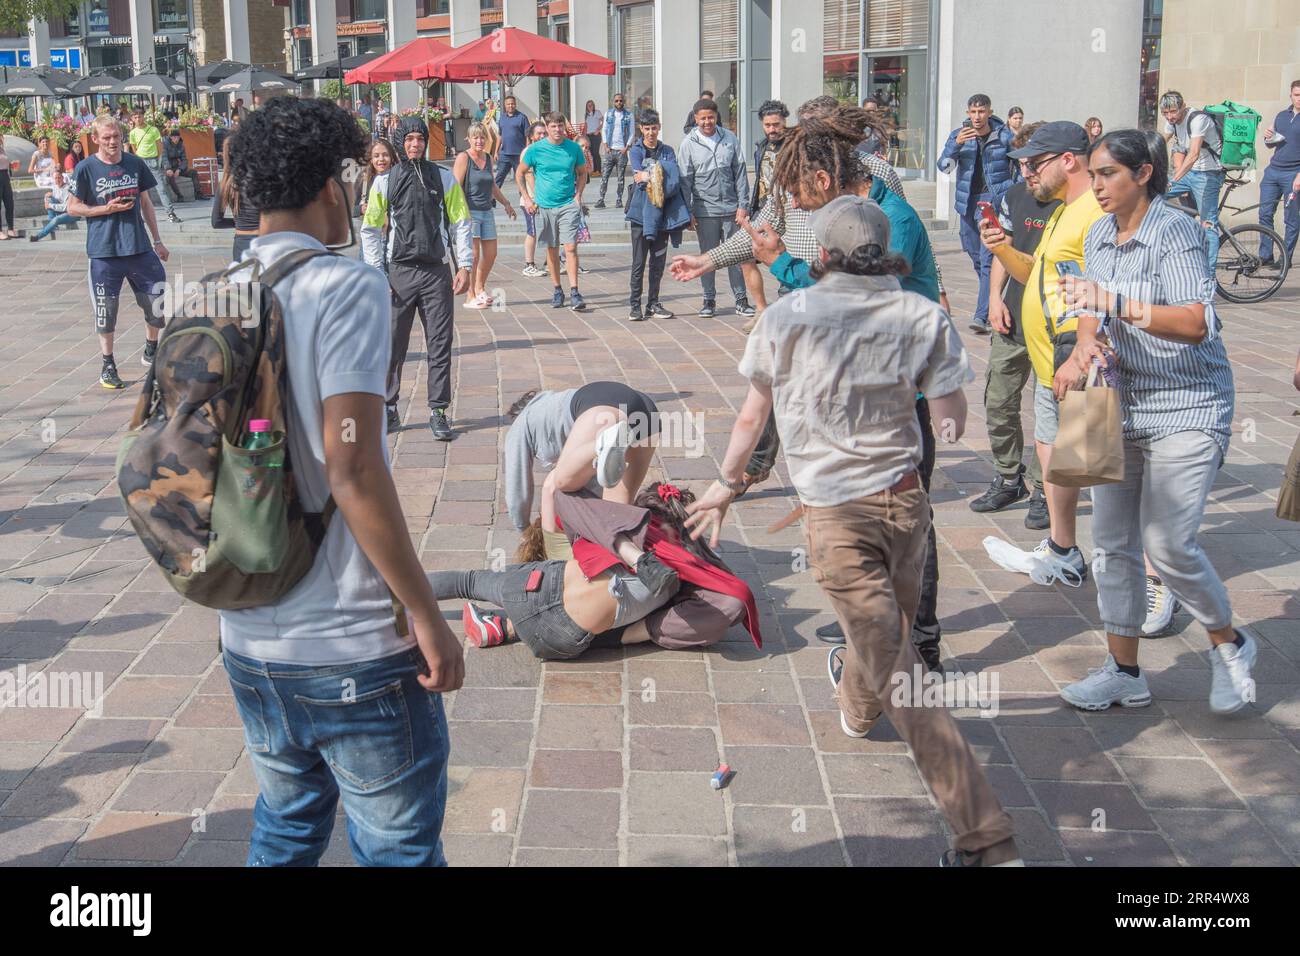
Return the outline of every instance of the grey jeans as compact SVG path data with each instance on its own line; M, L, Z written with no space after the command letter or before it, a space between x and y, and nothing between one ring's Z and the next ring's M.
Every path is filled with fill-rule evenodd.
M439 600L458 598L486 602L502 609L518 636L540 659L567 659L579 656L591 643L593 635L580 627L569 617L563 606L565 569L565 561L543 561L514 565L500 572L485 570L429 572L428 577L435 597ZM528 580L535 570L541 574L536 590L528 590Z
M1118 636L1140 637L1146 614L1146 584L1143 550L1164 582L1188 611L1208 630L1224 628L1232 622L1228 592L1196 539L1209 492L1223 457L1217 442L1204 431L1186 430L1153 441L1146 447L1125 441L1125 479L1119 483L1093 486L1094 572L1097 586L1099 612L1105 630Z
M156 207L162 203L167 214L171 216L174 212L173 202L165 184L166 180L161 157L142 159L151 171L159 184L158 188L149 189L149 193L151 200ZM161 187L162 197L160 204L159 189Z
M701 253L706 253L720 245L737 231L738 227L733 214L726 216L697 216L697 235ZM747 292L742 271L739 265L728 266L728 274L731 290L737 304L747 301ZM716 296L716 277L714 271L706 271L700 278L703 288L705 300L714 301Z

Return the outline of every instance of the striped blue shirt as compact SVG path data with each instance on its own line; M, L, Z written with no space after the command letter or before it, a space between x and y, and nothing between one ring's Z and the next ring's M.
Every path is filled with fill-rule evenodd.
M1154 198L1136 233L1124 243L1117 243L1117 224L1114 214L1104 216L1092 226L1085 240L1085 277L1129 300L1151 305L1183 305L1204 303L1207 335L1198 345L1183 344L1157 337L1129 322L1109 322L1110 341L1118 355L1123 384L1124 439L1143 445L1184 430L1200 430L1213 437L1226 457L1235 400L1232 372L1220 334L1222 326L1213 305L1215 283L1206 258L1204 230L1192 217L1170 207L1162 197Z

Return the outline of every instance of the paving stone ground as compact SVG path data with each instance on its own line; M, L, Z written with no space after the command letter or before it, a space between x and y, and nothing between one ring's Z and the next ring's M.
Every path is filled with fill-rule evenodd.
M904 745L887 724L863 742L841 734L814 628L831 620L827 602L802 564L800 528L765 533L794 503L784 466L764 488L732 509L724 555L757 593L767 647L759 654L739 629L707 653L638 647L542 665L522 646L467 651L466 686L447 700L453 744L445 846L451 864L518 865L933 865L948 835ZM1235 611L1260 640L1257 702L1231 718L1209 713L1205 632L1182 613L1172 635L1143 645L1155 703L1145 710L1084 715L1061 704L1056 691L1105 655L1093 588L1041 587L992 565L980 543L990 533L1029 547L1041 536L1023 528L1024 505L994 516L972 514L967 503L992 477L981 399L988 344L962 329L980 380L967 387L972 419L961 443L940 449L933 496L939 535L945 657L951 666L998 676L1002 699L995 719L959 710L963 729L1015 822L1027 861L1043 865L1296 863L1300 858L1300 528L1272 516L1283 466L1296 437L1300 402L1291 387L1300 294L1295 280L1267 305L1221 307L1238 390L1233 443L1204 520L1202 542L1229 587ZM257 789L216 645L216 613L181 602L142 557L111 481L115 452L137 394L101 390L82 258L75 246L22 244L0 246L0 673L101 673L107 695L100 718L72 709L9 706L0 710L0 860L9 864L241 865ZM631 326L625 322L626 255L590 255L584 285L591 312L551 311L546 280L522 278L512 249L494 274L508 308L457 312L455 415L459 436L450 446L433 441L424 422L420 340L413 341L393 459L411 538L427 568L482 567L517 543L498 488L504 410L522 390L619 378L653 394L662 409L703 415L703 455L663 448L652 473L696 486L712 477L746 386L735 370L745 342L733 313L697 319L698 286L668 285L666 303L678 317ZM970 314L975 289L968 262L946 237L939 240L943 270L958 317ZM124 301L118 359L125 378L139 383L142 327L135 307ZM226 261L221 247L178 247L167 273L190 281ZM723 760L739 772L727 790L710 790L708 775ZM351 863L341 824L324 862ZM1079 533L1090 544L1090 506L1085 495ZM445 605L457 631L459 607Z

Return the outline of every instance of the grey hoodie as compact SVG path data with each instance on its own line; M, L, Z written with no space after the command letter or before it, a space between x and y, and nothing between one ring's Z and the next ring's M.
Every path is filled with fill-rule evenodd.
M504 470L507 508L515 527L521 531L529 526L534 494L533 461L538 460L547 471L554 467L574 424L571 408L575 388L556 391L541 391L526 405L507 432L504 453ZM588 486L599 496L603 491L594 480Z
M720 125L716 129L716 140L705 137L697 127L686 136L677 152L677 160L692 216L732 216L749 195L749 185L743 149L735 135Z

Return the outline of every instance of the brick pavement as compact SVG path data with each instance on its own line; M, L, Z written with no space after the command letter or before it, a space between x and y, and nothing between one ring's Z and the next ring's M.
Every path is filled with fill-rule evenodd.
M467 651L466 686L447 700L454 748L445 843L452 864L928 864L946 844L943 825L903 744L886 724L864 742L840 734L815 628L831 619L827 603L800 562L800 529L764 533L793 501L784 472L733 510L724 547L727 559L756 589L767 647L760 655L739 629L712 651L685 653L638 647L542 665L522 646ZM1269 305L1223 308L1238 390L1237 433L1205 519L1203 539L1241 617L1261 639L1258 702L1230 719L1209 714L1204 631L1180 613L1174 634L1143 647L1156 703L1146 710L1084 715L1060 704L1056 688L1085 674L1104 654L1093 589L1043 588L992 566L979 542L991 532L1028 546L1039 536L1022 528L1023 506L993 517L973 514L966 503L991 478L979 383L970 385L971 423L961 444L940 450L934 495L940 547L945 658L963 670L996 673L1002 694L1000 715L990 721L961 710L962 726L1012 816L1027 860L1040 865L1290 863L1300 860L1300 599L1300 528L1272 517L1281 471L1296 434L1298 401L1289 384L1299 292L1294 281ZM49 707L0 708L0 860L11 863L234 865L244 861L256 787L215 643L216 613L184 604L144 562L110 481L114 454L136 394L100 390L82 259L73 246L0 246L0 671L99 672L108 691L101 718ZM495 274L510 308L457 314L455 443L436 444L424 426L420 361L409 361L393 464L412 539L427 568L482 566L516 544L497 484L504 409L520 391L615 377L652 393L664 410L704 413L706 456L663 449L654 471L682 483L710 479L746 385L734 372L744 341L734 315L697 319L698 287L670 287L667 304L679 317L630 327L624 321L625 257L591 256L584 289L594 310L585 315L549 310L547 282L521 278L510 250ZM941 259L955 307L966 315L974 292L967 263L948 240ZM141 324L133 306L124 304L118 359L126 378L138 380ZM219 248L184 247L167 269L190 280L225 261ZM739 772L726 791L709 790L707 775L723 759ZM324 862L351 862L341 825ZM988 346L962 330L981 374ZM1090 541L1087 498L1079 531Z

